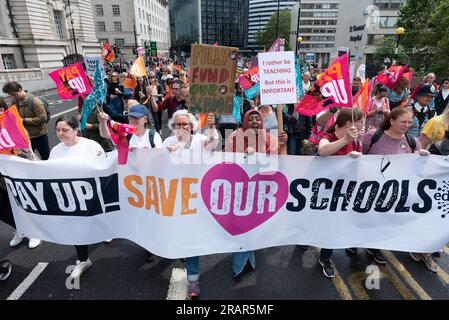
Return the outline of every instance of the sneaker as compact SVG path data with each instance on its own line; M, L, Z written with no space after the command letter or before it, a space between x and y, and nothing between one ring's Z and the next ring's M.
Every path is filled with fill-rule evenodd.
M233 273L233 277L234 281L236 281L238 283L242 282L244 277L244 271L241 272L241 273L237 275L238 274Z
M346 248L345 250L348 255L357 255L357 248Z
M19 236L17 232L16 231L12 240L11 240L9 245L11 246L9 247L15 247L20 244L23 240L24 238Z
M421 259L421 254L417 253L414 253L410 252L409 254L412 259L416 262L419 262Z
M371 257L374 261L380 264L385 265L387 262L383 255L382 254L380 250L376 249L366 249L366 251Z
M436 258L441 258L441 252L436 252L432 253L432 256Z
M200 294L199 280L197 281L189 281L188 293L189 297L194 298L199 296Z
M106 239L108 240L104 240L103 243L108 244L112 242L114 240L112 239Z
M438 265L432 260L431 255L432 254L421 254L421 259L429 270L436 273L437 271L438 273Z
M328 278L334 278L335 274L335 271L333 265L329 259L327 260L321 261L321 259L318 259L319 264L322 266L323 271L324 275Z
M37 247L41 244L41 240L40 239L30 238L29 240L28 247L29 249L33 249Z
M75 278L79 278L84 272L86 270L92 265L90 258L88 258L88 260L81 262L78 259L76 262L76 266L73 270L70 276L70 277Z

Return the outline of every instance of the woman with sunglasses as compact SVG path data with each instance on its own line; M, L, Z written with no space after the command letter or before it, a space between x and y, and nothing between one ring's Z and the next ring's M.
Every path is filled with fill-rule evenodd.
M447 78L442 81L442 86L435 99L435 110L437 115L441 115L449 104L449 78Z
M218 131L215 129L216 125L215 115L213 113L209 113L207 119L208 130L207 131L207 136L202 134L194 134L198 129L198 122L194 115L190 114L187 110L179 110L173 114L173 116L169 121L168 125L174 134L163 141L163 148L167 148L171 153L178 152L182 152L182 150L190 150L197 153L209 152L217 148L219 140ZM187 277L189 282L188 295L192 298L198 297L200 293L199 281L200 271L199 256L187 258Z

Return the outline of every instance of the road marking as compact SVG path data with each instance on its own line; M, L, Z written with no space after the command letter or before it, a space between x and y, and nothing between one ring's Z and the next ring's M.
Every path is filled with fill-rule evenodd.
M180 268L174 268L172 271L167 298L167 300L186 300L187 296L187 288L188 284L187 275L186 269Z
M74 107L74 108L69 109L65 111L59 113L51 116L51 119L53 119L65 114L73 111L78 109L78 107Z
M7 299L8 300L18 300L29 288L39 276L45 269L48 265L48 263L41 262L36 266L28 276L14 291Z
M409 286L413 289L416 294L418 294L419 298L423 300L432 300L432 298L427 293L418 283L407 270L399 261L390 251L384 251L384 255L391 264L398 272L404 279Z

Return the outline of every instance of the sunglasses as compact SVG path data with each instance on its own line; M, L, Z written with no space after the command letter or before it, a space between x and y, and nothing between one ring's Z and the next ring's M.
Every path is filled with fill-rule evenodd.
M172 125L174 126L173 127L178 129L182 127L184 128L188 128L190 125L190 123L176 123Z

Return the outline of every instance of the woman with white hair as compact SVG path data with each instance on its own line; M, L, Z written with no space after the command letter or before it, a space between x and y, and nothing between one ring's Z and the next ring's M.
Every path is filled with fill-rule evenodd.
M168 126L173 131L173 135L167 138L163 143L163 148L167 148L171 152L181 152L183 148L195 152L212 151L217 147L219 138L218 132L215 128L216 124L214 113L208 113L207 122L208 127L207 136L199 133L195 134L193 133L198 130L198 122L194 115L193 115L186 110L178 110L169 121ZM187 277L189 282L188 295L192 298L198 297L200 294L199 279L200 271L199 256L187 258Z
M168 122L168 127L172 130L173 135L164 140L162 147L167 149L172 152L183 149L189 149L195 151L200 151L204 150L211 151L218 145L218 139L219 137L218 132L215 128L215 115L209 112L207 120L208 127L207 136L202 134L194 134L198 129L198 121L194 115L185 110L178 110Z

